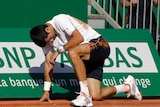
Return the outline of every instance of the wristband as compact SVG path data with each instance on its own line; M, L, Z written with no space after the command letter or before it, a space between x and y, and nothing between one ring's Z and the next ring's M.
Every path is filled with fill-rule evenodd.
M45 81L44 82L44 91L50 91L51 86L51 82Z
M54 49L51 51L52 53L56 52Z
M65 45L61 46L57 49L58 53L62 53L66 51L64 46Z

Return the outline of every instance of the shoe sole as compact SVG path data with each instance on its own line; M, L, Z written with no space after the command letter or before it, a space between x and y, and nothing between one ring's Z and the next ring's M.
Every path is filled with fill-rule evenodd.
M73 103L70 103L70 106L77 107L93 107L93 105L82 106L78 106Z

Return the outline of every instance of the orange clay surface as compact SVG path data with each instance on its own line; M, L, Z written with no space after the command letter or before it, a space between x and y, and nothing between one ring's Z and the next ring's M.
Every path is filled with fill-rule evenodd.
M148 99L144 99L140 102L137 101L133 99L125 99L121 98L123 99L110 99L102 101L93 101L94 105L94 107L160 107L160 98ZM69 105L70 101L68 100L60 99L56 100L52 100L52 102L40 102L36 99L29 99L23 100L25 99L20 100L22 99L14 100L16 99L8 100L8 99L6 100L0 99L0 107L72 107Z

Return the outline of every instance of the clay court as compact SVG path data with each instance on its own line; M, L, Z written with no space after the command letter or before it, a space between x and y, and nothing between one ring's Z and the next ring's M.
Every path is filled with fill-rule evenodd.
M102 101L94 101L93 104L94 102L94 107L160 107L160 98L148 98L144 99L140 102L137 101L133 99L126 99L120 98L122 99L110 99ZM70 107L70 104L69 106L70 101L68 100L60 99L56 100L52 100L52 102L39 102L38 99L33 99L25 100L27 99L23 100L19 99L15 100L15 99L13 100L1 100L0 103L0 107Z
M52 99L52 102L40 102L38 97L42 95L42 87L44 78L43 73L44 62L43 53L40 49L33 44L29 34L30 28L38 24L42 24L51 19L55 15L63 13L72 15L77 18L82 20L90 25L110 42L112 51L110 58L106 62L104 68L105 73L103 79L102 86L111 86L123 83L127 74L133 74L137 80L138 85L145 96L153 96L145 98L140 102L132 98L127 99L125 98L112 98L102 101L93 101L94 107L160 107L160 89L159 85L160 77L160 63L159 56L160 55L159 46L160 39L157 39L156 44L157 49L154 46L154 41L152 41L151 35L152 27L149 26L146 30L137 27L139 22L140 21L136 20L136 27L132 30L132 17L128 17L133 13L131 9L136 6L130 6L130 13L124 4L120 4L120 0L1 0L0 5L1 14L0 27L0 99L0 107L70 107L70 99L64 98L66 99ZM79 84L76 81L73 73L69 73L72 69L71 62L68 56L62 54L57 60L57 64L58 66L55 71L57 70L53 78L54 80L52 85L54 86L53 92L53 96L60 97L64 94L64 96L72 96L72 92L77 91L76 88ZM148 11L146 9L142 9L143 13L155 13L156 19L151 14L149 18L144 18L148 15L143 14L143 19L150 19L149 25L153 26L153 18L157 22L155 28L157 27L156 38L160 38L160 32L157 32L160 28L159 12L160 8L160 0L158 0L158 7L151 3L150 4L153 8ZM136 13L136 18L142 14ZM142 24L144 26L146 22L144 20ZM138 0L142 2L146 0ZM156 50L159 51L159 55L158 54ZM134 13L139 11L133 11ZM144 4L144 6L149 7ZM135 5L139 6L139 4Z

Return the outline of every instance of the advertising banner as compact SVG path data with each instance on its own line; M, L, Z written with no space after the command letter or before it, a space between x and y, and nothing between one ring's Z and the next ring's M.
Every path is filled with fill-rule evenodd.
M136 78L136 82L141 91L144 96L160 96L160 88L158 87L160 79L160 59L150 34L148 30L127 30L121 29L117 30L113 29L96 29L102 36L108 40L111 48L111 53L108 59L105 60L104 68L104 73L102 81L102 87L115 85L122 84L127 76L132 74ZM37 46L30 40L29 35L29 28L2 28L0 31L0 92L0 98L37 98L41 97L43 90L43 69L45 57L43 53L41 48ZM60 54L56 60L52 84L51 97L56 98L61 98L72 97L75 95L75 91L78 91L78 82L75 77L73 68L69 58L67 52ZM116 96L125 96L125 94L120 94Z

